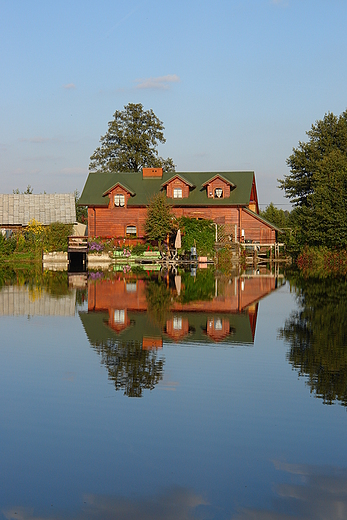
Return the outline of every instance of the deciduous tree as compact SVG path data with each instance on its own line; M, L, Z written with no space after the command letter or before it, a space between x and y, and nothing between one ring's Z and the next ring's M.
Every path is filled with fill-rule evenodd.
M163 132L164 128L163 124L155 114L152 109L145 111L141 103L136 104L130 103L124 107L124 110L115 112L113 120L108 123L108 131L100 140L101 144L95 151L90 159L89 171L96 171L113 172L117 171L128 172L137 172L146 167L154 168L158 167L162 167L164 171L175 171L175 166L171 158L164 159L158 155L157 145L166 143Z

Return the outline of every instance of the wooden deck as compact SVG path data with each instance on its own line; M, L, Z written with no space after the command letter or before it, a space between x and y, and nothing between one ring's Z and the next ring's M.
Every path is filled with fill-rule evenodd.
M68 239L68 253L87 253L88 247L88 237L84 236L69 236Z

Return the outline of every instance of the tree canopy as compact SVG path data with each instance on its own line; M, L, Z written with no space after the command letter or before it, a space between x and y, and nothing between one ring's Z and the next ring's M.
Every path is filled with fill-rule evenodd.
M280 188L285 191L285 195L296 207L295 213L298 230L297 236L301 244L345 248L347 247L347 110L339 116L329 113L324 116L323 120L317 121L307 133L309 140L305 142L301 142L286 161L290 169L290 174L285 176L284 180L280 180Z
M175 166L171 158L164 159L158 155L157 146L166 142L163 132L164 128L163 124L155 114L152 109L146 111L141 103L136 104L130 103L124 107L124 110L114 112L113 120L108 123L108 131L100 140L101 145L96 149L90 159L89 171L96 171L113 172L117 171L128 172L137 172L146 167L154 168L162 167L164 171L175 171Z
M147 215L145 225L146 236L150 240L156 240L160 243L173 231L174 227L173 221L174 217L171 210L171 207L167 200L165 192L161 192L156 194L151 198L147 207Z

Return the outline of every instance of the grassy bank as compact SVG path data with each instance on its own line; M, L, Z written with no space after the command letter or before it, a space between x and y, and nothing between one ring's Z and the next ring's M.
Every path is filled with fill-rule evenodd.
M301 272L306 276L313 276L323 278L332 275L347 276L347 250L331 250L325 247L306 247L299 255L297 259L297 264Z

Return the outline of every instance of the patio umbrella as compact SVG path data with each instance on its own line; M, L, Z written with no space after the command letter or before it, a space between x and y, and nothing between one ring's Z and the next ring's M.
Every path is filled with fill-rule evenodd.
M180 297L181 287L181 277L180 275L176 275L175 278L175 285L178 297L179 295Z
M181 233L180 229L178 229L175 241L175 249L180 249L181 247Z

